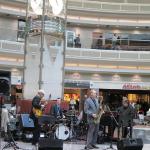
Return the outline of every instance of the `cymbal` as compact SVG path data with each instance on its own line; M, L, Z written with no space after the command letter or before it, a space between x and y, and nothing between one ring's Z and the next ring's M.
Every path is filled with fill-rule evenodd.
M76 115L74 114L64 114L68 117L74 117Z

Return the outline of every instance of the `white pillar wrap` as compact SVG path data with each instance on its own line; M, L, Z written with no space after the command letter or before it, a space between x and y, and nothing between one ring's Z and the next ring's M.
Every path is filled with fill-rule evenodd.
M63 70L62 72L63 62L63 46L59 47L58 47L55 49L50 47L50 45L51 37L47 35L47 37L45 34L44 39L44 43L43 48L44 46L43 59L42 78L42 84L41 86L42 88L45 92L46 93L45 98L48 99L50 94L51 94L51 99L55 99L59 97L61 97L62 89L62 76ZM33 54L33 49L28 47L26 61L25 79L24 94L24 98L27 99L32 99L35 95L39 87L39 83L38 85L39 80L39 76L40 54L40 44L39 44L34 47L34 52Z

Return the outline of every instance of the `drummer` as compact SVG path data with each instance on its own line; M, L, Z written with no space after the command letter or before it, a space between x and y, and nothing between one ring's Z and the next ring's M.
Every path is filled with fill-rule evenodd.
M57 98L56 104L53 106L52 111L52 115L56 118L58 119L63 118L63 114L61 106L61 99L59 98Z

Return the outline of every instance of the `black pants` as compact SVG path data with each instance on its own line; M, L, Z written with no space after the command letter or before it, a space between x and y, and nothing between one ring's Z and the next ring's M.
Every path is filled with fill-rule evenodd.
M32 115L31 113L30 118L32 118L34 123L34 128L32 132L33 134L32 144L35 144L39 142L40 134L41 128L38 122L38 118L33 114Z
M128 133L132 131L129 130L131 130L130 127L122 127L122 136L123 138L127 138ZM131 132L130 134L131 137Z

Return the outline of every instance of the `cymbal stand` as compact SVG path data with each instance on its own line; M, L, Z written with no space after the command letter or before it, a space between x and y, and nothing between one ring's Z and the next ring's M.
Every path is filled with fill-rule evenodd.
M75 116L71 116L71 120L70 129L70 139L71 141L76 138L76 133L74 129L74 121L73 123L74 119L73 121L74 117Z

